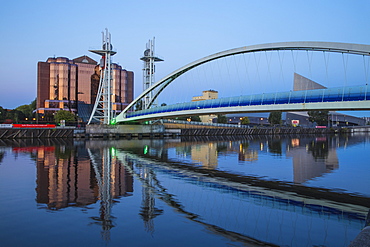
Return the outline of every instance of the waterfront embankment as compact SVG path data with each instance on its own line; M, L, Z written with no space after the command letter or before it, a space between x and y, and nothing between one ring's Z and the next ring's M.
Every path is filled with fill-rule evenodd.
M89 125L84 128L70 127L42 128L0 128L0 139L16 139L39 138L106 138L110 139L129 138L166 138L164 137L175 138L181 136L219 136L242 135L263 135L318 134L355 133L353 132L370 132L370 126L362 126L339 128L314 128L292 127L263 127L241 128L237 126L233 127L224 127L194 126L169 126L159 124L155 125L111 125L107 126L101 125Z

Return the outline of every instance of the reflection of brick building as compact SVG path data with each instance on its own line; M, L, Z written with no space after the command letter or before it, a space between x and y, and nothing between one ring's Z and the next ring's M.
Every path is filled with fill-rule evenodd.
M217 168L218 164L217 147L217 143L205 143L207 144L202 144L192 145L191 148L191 156L192 160L196 162L200 162L204 168L214 169Z
M312 146L314 146L312 143L309 145L306 143L300 143L300 139L291 139L291 148L287 149L286 156L292 158L293 165L293 169L294 183L303 183L312 179L323 176L324 174L332 171L339 168L339 163L337 155L335 148L328 148L326 152L323 151L324 147L328 147L328 143L319 141L315 143L317 143L317 150L325 153L320 157L315 157L314 152L308 150L308 146Z
M73 151L71 155L64 154L60 155L56 155L57 151L47 151L40 149L37 152L37 186L36 190L37 194L37 203L46 204L49 209L56 210L70 206L83 206L95 203L99 198L99 193L98 178L87 154L83 156L74 157ZM118 161L114 160L111 164L111 184L110 188L111 198L128 195L127 192L133 192L133 178Z
M38 62L37 91L37 111L42 114L53 113L61 109L71 111L77 114L78 103L85 104L94 104L98 90L100 75L99 66L97 62L87 56L82 56L71 60L64 57L48 58L46 62ZM133 100L133 72L122 69L122 67L116 64L112 64L112 90L113 94L112 98L113 106L113 110L120 112Z

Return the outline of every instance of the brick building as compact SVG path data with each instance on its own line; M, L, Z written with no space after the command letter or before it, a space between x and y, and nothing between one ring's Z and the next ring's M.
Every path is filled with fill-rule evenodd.
M37 85L37 113L43 116L49 116L61 109L69 111L79 115L83 121L87 121L89 111L95 102L98 90L100 77L100 69L98 63L94 60L87 56L82 56L74 59L69 59L65 57L48 58L46 62L38 62ZM117 113L121 112L133 99L133 87L134 76L132 71L128 71L116 64L112 64L112 93L113 110Z

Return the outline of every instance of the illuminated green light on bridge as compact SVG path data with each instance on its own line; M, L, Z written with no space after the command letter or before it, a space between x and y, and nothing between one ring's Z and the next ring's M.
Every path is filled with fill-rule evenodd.
M115 118L114 118L110 121L110 125L115 125L117 123Z
M144 154L147 154L149 151L149 147L150 146L146 145L144 147Z

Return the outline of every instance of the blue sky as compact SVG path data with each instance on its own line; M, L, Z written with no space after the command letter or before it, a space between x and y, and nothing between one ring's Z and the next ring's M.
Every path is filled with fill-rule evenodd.
M112 43L118 53L112 59L127 69L135 72L135 96L142 90L142 61L138 59L143 53L147 40L156 37L156 53L163 57L166 61L157 65L156 79L160 79L174 70L199 58L221 51L248 45L285 41L327 41L370 44L370 0L344 1L317 0L309 1L281 1L215 0L211 1L195 0L180 1L168 0L146 1L84 1L72 0L56 1L37 0L31 1L24 0L2 1L0 10L0 31L1 35L0 44L2 48L0 64L0 106L11 109L24 104L28 104L36 97L37 61L45 61L48 57L61 56L73 58L83 55L87 55L98 61L98 56L89 52L89 48L97 48L101 46L101 33L107 27L112 35Z

